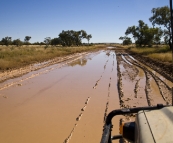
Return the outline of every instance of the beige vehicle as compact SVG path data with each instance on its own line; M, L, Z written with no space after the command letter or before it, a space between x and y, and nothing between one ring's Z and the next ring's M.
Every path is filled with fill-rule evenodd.
M173 143L173 106L165 106L161 104L156 105L158 106L150 107L143 107L127 109L113 110L115 111L110 112L108 116L105 124L103 133L101 141L101 143L112 143L112 140L125 138L128 141L138 143ZM130 122L124 123L120 125L120 135L112 136L111 135L112 124L111 121L114 116L118 115L133 114L131 113L136 113L135 121L134 122Z

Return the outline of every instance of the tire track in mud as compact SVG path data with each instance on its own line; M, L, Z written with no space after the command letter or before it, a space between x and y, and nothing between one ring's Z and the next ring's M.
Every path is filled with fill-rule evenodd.
M151 91L151 85L150 84L151 76L147 71L140 67L136 65L135 66L137 67L141 69L142 69L143 73L144 72L146 80L145 85L145 93L147 102L149 106L153 106L154 104L150 101L153 101ZM139 90L139 83L140 79L137 79L136 82L134 90L135 96L135 98L139 98L137 96L137 94ZM131 66L134 66L132 63L126 59L129 63L131 63Z
M151 93L151 87L150 83L151 75L146 71L144 71L146 76L146 83L145 88L146 98L149 106L152 106L155 105L151 102L153 101Z
M108 88L107 100L105 109L103 117L103 132L105 128L105 127L106 117L107 119L109 105L110 99L110 95L111 93L110 92L112 79L112 75L109 79ZM113 59L112 68L110 74L114 73L113 72L114 66L114 56L115 56L113 53Z
M111 76L110 79L108 87L108 92L107 99L106 106L104 114L103 123L105 123L107 115L107 113L109 105L109 100L110 94L111 80Z
M109 61L109 59L108 59L105 64L104 67L104 69L99 79L98 79L93 87L93 89L97 89L95 88L99 85L98 84L102 77L106 69L107 64ZM109 57L111 55L110 52L109 50L109 52L105 54ZM113 60L114 58L114 53L113 55ZM114 67L114 63L113 61L113 65ZM113 67L112 70L113 72Z
M168 80L172 82L173 82L173 71L171 70L172 66L169 64L165 64L156 60L148 58L149 57L145 57L141 58L140 55L136 54L134 54L132 53L136 59L142 63L144 63L146 66L151 67L154 71L158 71L156 72L158 73ZM163 69L165 70L162 70Z
M104 114L103 123L105 123L107 115L107 113L109 105L110 91L111 85L111 81L112 77L110 77L110 80L108 86L108 94L107 99L106 106ZM112 74L114 67L114 53L113 55L113 62L111 72Z
M110 89L111 85L111 76L110 79L108 87L108 94L107 98L106 107L104 112L103 123L105 123L107 115L107 113L109 105ZM114 66L114 53L113 55L113 60L111 72L113 72ZM104 69L105 71L105 67L108 61L107 59L105 66L104 65ZM109 55L110 55L110 54L109 53ZM102 78L102 75L101 76Z
M76 58L66 62L60 65L53 67L37 73L31 75L31 76L24 78L21 79L17 81L6 84L1 87L0 86L0 91L13 86L15 85L20 86L22 86L21 82L25 81L40 75L45 74L56 69L61 68L66 65L81 58L85 55L85 56L89 54L90 53L81 53L83 54L79 55L80 56ZM69 59L73 58L75 57L69 57Z
M79 121L80 121L84 113L84 111L85 111L88 104L91 98L92 97L88 97L85 102L84 106L81 108L81 112L76 118L76 124L75 122L74 126L71 131L69 135L64 141L63 143L69 143L70 139L72 138L73 134L74 133Z
M104 69L99 79L98 79L93 87L93 89L97 89L95 88L99 85L98 84L102 77L106 69L107 64L109 60L110 59L108 59L105 64L104 67Z
M137 67L143 70L145 74L146 78L145 91L147 101L149 106L151 106L155 105L154 103L154 99L152 93L153 95L152 90L152 88L150 82L153 80L157 86L161 96L162 96L163 100L161 101L164 102L166 104L171 104L171 99L173 98L170 98L171 96L171 88L168 87L165 82L164 82L151 71L146 68L147 67L140 65L142 64L137 63L137 62L134 58L130 56L126 53L123 54L127 56L126 57L125 62L127 63L131 63ZM137 89L136 88L138 86L135 86L134 92L136 92ZM164 92L160 89L163 88L165 89L163 90L168 92ZM167 97L165 98L164 94L167 93ZM168 96L169 94L169 97Z
M139 74L139 72L131 63L126 61L122 56L122 53L120 52L116 52L117 66L117 86L119 97L120 107L121 109L126 108L137 107L135 106L131 103L130 105L129 101L135 100L133 99L138 98L137 95L137 94L139 90L139 83L141 79L140 78L136 80L134 79L136 79L138 74ZM123 89L123 77L124 75L125 77L125 73L126 74L131 82L133 81L137 81L136 82L134 86L135 86L133 91L135 95L136 96L130 97L129 95L125 95ZM120 124L125 121L128 121L136 115L134 114L127 114L129 115L124 115L125 119L121 119L120 122ZM125 69L127 68L129 70L125 70L122 74L121 72L120 65L123 64ZM140 102L140 98L139 101L136 101L137 103ZM124 80L127 78L124 77L125 79ZM129 72L131 73L128 73ZM135 73L132 73L133 72Z
M170 90L172 88L168 86L162 79L155 75L156 74L146 68L147 67L143 66L153 77L157 77L155 78L159 80ZM134 62L142 66L139 61L135 60L132 56L128 55L129 58Z
M129 59L128 57L128 61L129 60L135 65L141 68L146 73L146 77L148 80L146 84L150 85L149 81L152 77L153 78L157 85L159 89L159 91L163 99L166 103L167 105L171 105L172 99L171 92L172 92L170 87L162 80L151 71L147 69L147 68L143 66L138 62L129 56L127 56L131 58ZM152 89L150 87L146 87L146 93L147 93L151 92L148 90ZM151 99L149 96L149 100L152 100L154 99Z
M131 108L129 106L124 104L124 98L123 100L124 94L123 89L122 78L122 74L120 68L121 61L120 57L121 53L117 53L116 51L117 68L117 86L119 98L120 106L120 108ZM129 120L129 116L131 115L124 115L125 119L123 119L121 118L119 122L120 125L122 125L126 118L126 120ZM120 139L119 142L123 142L121 143L127 142L123 139ZM127 99L130 100L130 98Z
M116 53L117 61L117 76L118 80L117 78L118 82L117 80L118 92L120 104L120 106L122 109L124 105L122 104L124 103L122 99L124 96L124 94L122 86L122 75L120 69L120 61L118 55L119 57L118 53Z
M77 126L79 121L81 120L83 113L84 115L84 111L85 111L88 104L91 98L92 97L88 97L85 102L85 105L81 108L81 112L76 118L76 120L77 124L76 122L72 130L69 135L64 141L63 143L69 143L70 140ZM105 63L103 69L104 67L104 69L100 77L96 82L94 87L93 88L93 89L97 89L95 88L97 87L99 82L103 76L104 73L106 69L107 63L109 62L109 58ZM108 108L109 103L108 101L107 104L107 109L105 109L106 113ZM111 83L109 83L108 89L109 91L110 87ZM108 92L108 96L109 98L109 94ZM111 81L111 77L110 80ZM114 66L114 63L113 64Z
M138 79L135 85L134 94L135 92L135 98L137 98L137 94L139 90L139 83L140 79Z

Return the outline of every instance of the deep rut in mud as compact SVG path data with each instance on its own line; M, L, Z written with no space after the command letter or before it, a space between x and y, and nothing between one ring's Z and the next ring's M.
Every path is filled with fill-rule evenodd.
M157 71L153 71L145 65L136 60L131 56L123 51L116 51L117 63L117 68L118 74L117 72L118 80L118 89L120 101L120 107L123 108L130 108L144 106L152 106L156 105L160 103L166 105L171 105L172 103L172 94L171 87L166 84L167 83L160 78L162 77L156 76L158 75L154 73ZM134 115L129 115L123 120L133 120ZM134 91L134 93L131 92ZM129 89L131 88L132 90Z

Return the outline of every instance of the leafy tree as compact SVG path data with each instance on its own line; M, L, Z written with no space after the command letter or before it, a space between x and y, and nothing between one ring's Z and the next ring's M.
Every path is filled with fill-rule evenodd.
M90 34L86 36L87 41L88 39L88 43L89 45L89 41L92 37L92 35Z
M69 32L71 31L64 31L64 30L59 34L59 38L62 46L71 46L72 44L72 39L73 37L71 35L73 32L74 31ZM70 34L70 33L71 33L71 34Z
M83 30L77 31L70 30L66 31L63 30L59 35L59 40L62 46L78 46L82 45L82 39L87 38L87 34L86 31Z
M51 43L51 37L46 37L44 41L44 43L47 45L45 46L49 46Z
M159 30L158 28L149 28L147 24L146 24L141 20L137 21L139 22L139 25L138 26L134 26L128 27L125 33L127 35L132 34L136 44L137 45L141 47L142 45L147 46L145 45L152 46L153 42L154 44L154 37L155 39L155 40L159 40L160 36L160 34L158 34Z
M118 38L123 41L123 45L127 45L132 44L131 38L130 38L126 36Z
M4 38L2 38L1 42L2 44L7 46L11 44L12 42L12 37L8 37L8 36Z
M60 44L60 39L59 38L55 38L51 40L51 45L55 45L53 46L58 45Z
M119 39L120 40L124 40L124 37L121 36Z
M40 45L40 43L39 42L36 42L32 43L32 45Z
M74 31L73 36L73 41L74 45L79 46L82 44L82 40L85 36L85 33L84 35L82 31Z
M161 44L161 39L163 35L163 30L160 28L155 28L156 31L155 32L154 39L153 40L154 44L158 44L156 45Z
M171 42L172 44L171 37L172 37L171 32L171 19L170 21L171 17L170 10L168 6L164 6L164 7L153 8L151 11L153 14L154 15L149 18L150 22L152 22L153 26L157 25L161 25L165 27L165 29L163 31L164 39L166 39L166 43L167 41L171 49Z
M40 42L40 45L45 45L45 43L44 42Z
M30 39L32 38L29 36L25 36L25 37L24 41L28 44Z
M82 39L87 38L88 35L87 35L86 31L82 30L80 31L81 33L80 38Z
M13 40L13 44L17 46L22 46L23 43L22 42L20 39L15 39L17 40Z
M169 44L169 38L170 37L166 36L164 38L164 44Z

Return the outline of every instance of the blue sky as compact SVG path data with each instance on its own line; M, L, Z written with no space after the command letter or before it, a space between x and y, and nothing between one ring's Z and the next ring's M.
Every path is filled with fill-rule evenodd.
M94 43L101 42L120 42L119 37L124 35L125 30L130 26L134 25L138 25L138 20L142 20L146 23L151 26L151 24L148 19L152 16L151 9L154 8L169 5L169 0L0 0L0 16L1 20L0 25L0 40L4 37L8 36L12 37L12 40L20 38L23 42L25 36L32 36L30 42L42 42L45 37L49 37L53 38L58 37L58 34L63 30L84 30L93 37L90 41Z

